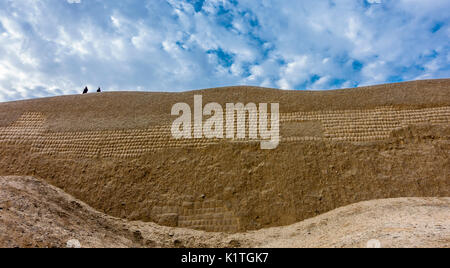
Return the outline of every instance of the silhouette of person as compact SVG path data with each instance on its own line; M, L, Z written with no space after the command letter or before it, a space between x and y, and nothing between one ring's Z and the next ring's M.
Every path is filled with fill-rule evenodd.
M102 92L100 86L97 90L98 93Z
M88 87L86 86L83 91L83 94L87 94L88 92Z

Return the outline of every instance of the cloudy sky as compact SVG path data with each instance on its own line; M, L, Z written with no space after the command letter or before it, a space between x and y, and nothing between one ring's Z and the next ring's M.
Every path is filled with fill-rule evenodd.
M127 90L150 91L178 91L230 85L251 85L289 89L331 89L419 79L450 77L450 0L203 0L0 0L0 101L79 93L86 84L93 90L100 86L108 91Z

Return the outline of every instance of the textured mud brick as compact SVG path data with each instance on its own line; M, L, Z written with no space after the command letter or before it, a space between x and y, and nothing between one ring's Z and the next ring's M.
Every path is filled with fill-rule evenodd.
M159 217L158 224L171 227L177 227L178 225L178 214L174 213L168 213L166 214L161 214Z

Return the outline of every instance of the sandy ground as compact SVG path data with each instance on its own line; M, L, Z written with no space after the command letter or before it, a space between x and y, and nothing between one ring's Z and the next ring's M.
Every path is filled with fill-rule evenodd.
M83 247L296 247L365 247L370 246L393 247L450 247L450 198L405 198L377 200L353 204L289 226L264 229L256 231L235 234L209 233L178 228L163 227L152 223L132 222L111 217L98 212L55 187L32 177L0 177L0 247L66 247L68 240L77 239Z

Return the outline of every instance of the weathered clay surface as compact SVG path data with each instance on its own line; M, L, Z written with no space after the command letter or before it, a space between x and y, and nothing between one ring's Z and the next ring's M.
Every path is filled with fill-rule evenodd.
M133 222L111 217L98 212L55 187L34 178L14 176L16 177L0 177L0 247L67 247L68 242L85 247L360 247L364 248L368 246L393 247L450 247L450 198L407 198L375 200L350 205L290 226L271 228L244 233L234 234L215 233L160 226L153 223Z
M131 220L149 221L169 226L230 233L291 224L340 207L366 200L402 197L450 197L450 165L449 161L450 137L450 80L433 80L328 92L296 92L244 87L225 88L175 94L161 93L112 93L61 97L0 104L0 175L28 175L41 178L106 214ZM171 106L178 102L192 103L194 94L202 94L204 102L280 103L282 142L276 150L264 151L252 140L239 141L199 139L187 140L175 140L170 136Z

